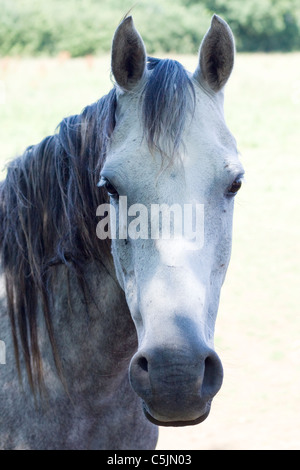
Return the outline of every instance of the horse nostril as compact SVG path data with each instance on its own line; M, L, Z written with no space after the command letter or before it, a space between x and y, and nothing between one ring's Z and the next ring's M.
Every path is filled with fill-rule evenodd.
M137 394L144 399L147 396L151 393L151 387L149 373L149 366L148 361L145 356L145 355L138 351L134 357L133 357L130 365L129 374L130 382L132 387Z
M140 358L139 356L138 363L139 366L143 371L148 372L148 362L146 358L142 356Z
M221 362L217 354L215 353L207 357L204 362L204 374L202 386L202 396L209 396L213 397L221 387L223 379L223 370Z

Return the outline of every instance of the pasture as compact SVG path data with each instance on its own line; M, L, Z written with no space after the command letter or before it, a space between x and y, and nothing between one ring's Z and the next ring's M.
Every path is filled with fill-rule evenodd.
M246 172L245 184L236 199L232 257L222 293L216 328L216 349L223 363L225 377L223 387L214 400L209 418L202 424L189 428L161 428L158 449L300 449L300 311L299 307L300 215L300 53L286 54L238 54L236 60L235 69L226 89L225 110L228 125L236 138ZM27 145L38 143L44 136L53 133L63 117L80 112L84 106L96 100L111 89L110 74L110 56L70 59L66 53L51 59L0 59L0 161L2 169L7 161L23 151ZM196 67L197 57L181 56L176 58L192 71ZM5 176L5 168L0 175Z

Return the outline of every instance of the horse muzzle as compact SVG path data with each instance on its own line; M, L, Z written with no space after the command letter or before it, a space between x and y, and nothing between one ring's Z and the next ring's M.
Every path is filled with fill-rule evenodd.
M138 351L132 359L129 372L132 389L142 398L145 416L153 423L162 426L184 426L198 424L206 419L209 413L212 400L221 387L223 379L223 370L221 362L217 354L211 348L198 346L191 354L191 349L179 352L171 348L161 348L145 349Z

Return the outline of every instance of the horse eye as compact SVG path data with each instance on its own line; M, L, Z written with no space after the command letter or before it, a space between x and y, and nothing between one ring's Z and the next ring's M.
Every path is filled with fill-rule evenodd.
M114 186L108 181L107 181L105 185L105 187L109 195L113 196L117 196L118 194L118 193Z
M236 179L231 186L228 191L228 192L230 195L234 195L238 192L242 185L242 183L241 179Z
M96 185L99 187L104 187L109 195L110 196L118 196L118 192L116 189L110 182L107 178L103 177L102 176L98 184Z

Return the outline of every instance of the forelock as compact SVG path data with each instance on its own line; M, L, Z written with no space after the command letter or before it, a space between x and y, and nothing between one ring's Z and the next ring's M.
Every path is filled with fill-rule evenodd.
M195 92L193 83L187 72L181 64L174 60L148 58L147 66L150 73L142 94L142 118L145 138L151 152L155 151L159 151L164 159L172 162L174 158L178 153L182 142L182 135L187 116L192 114L195 106Z

